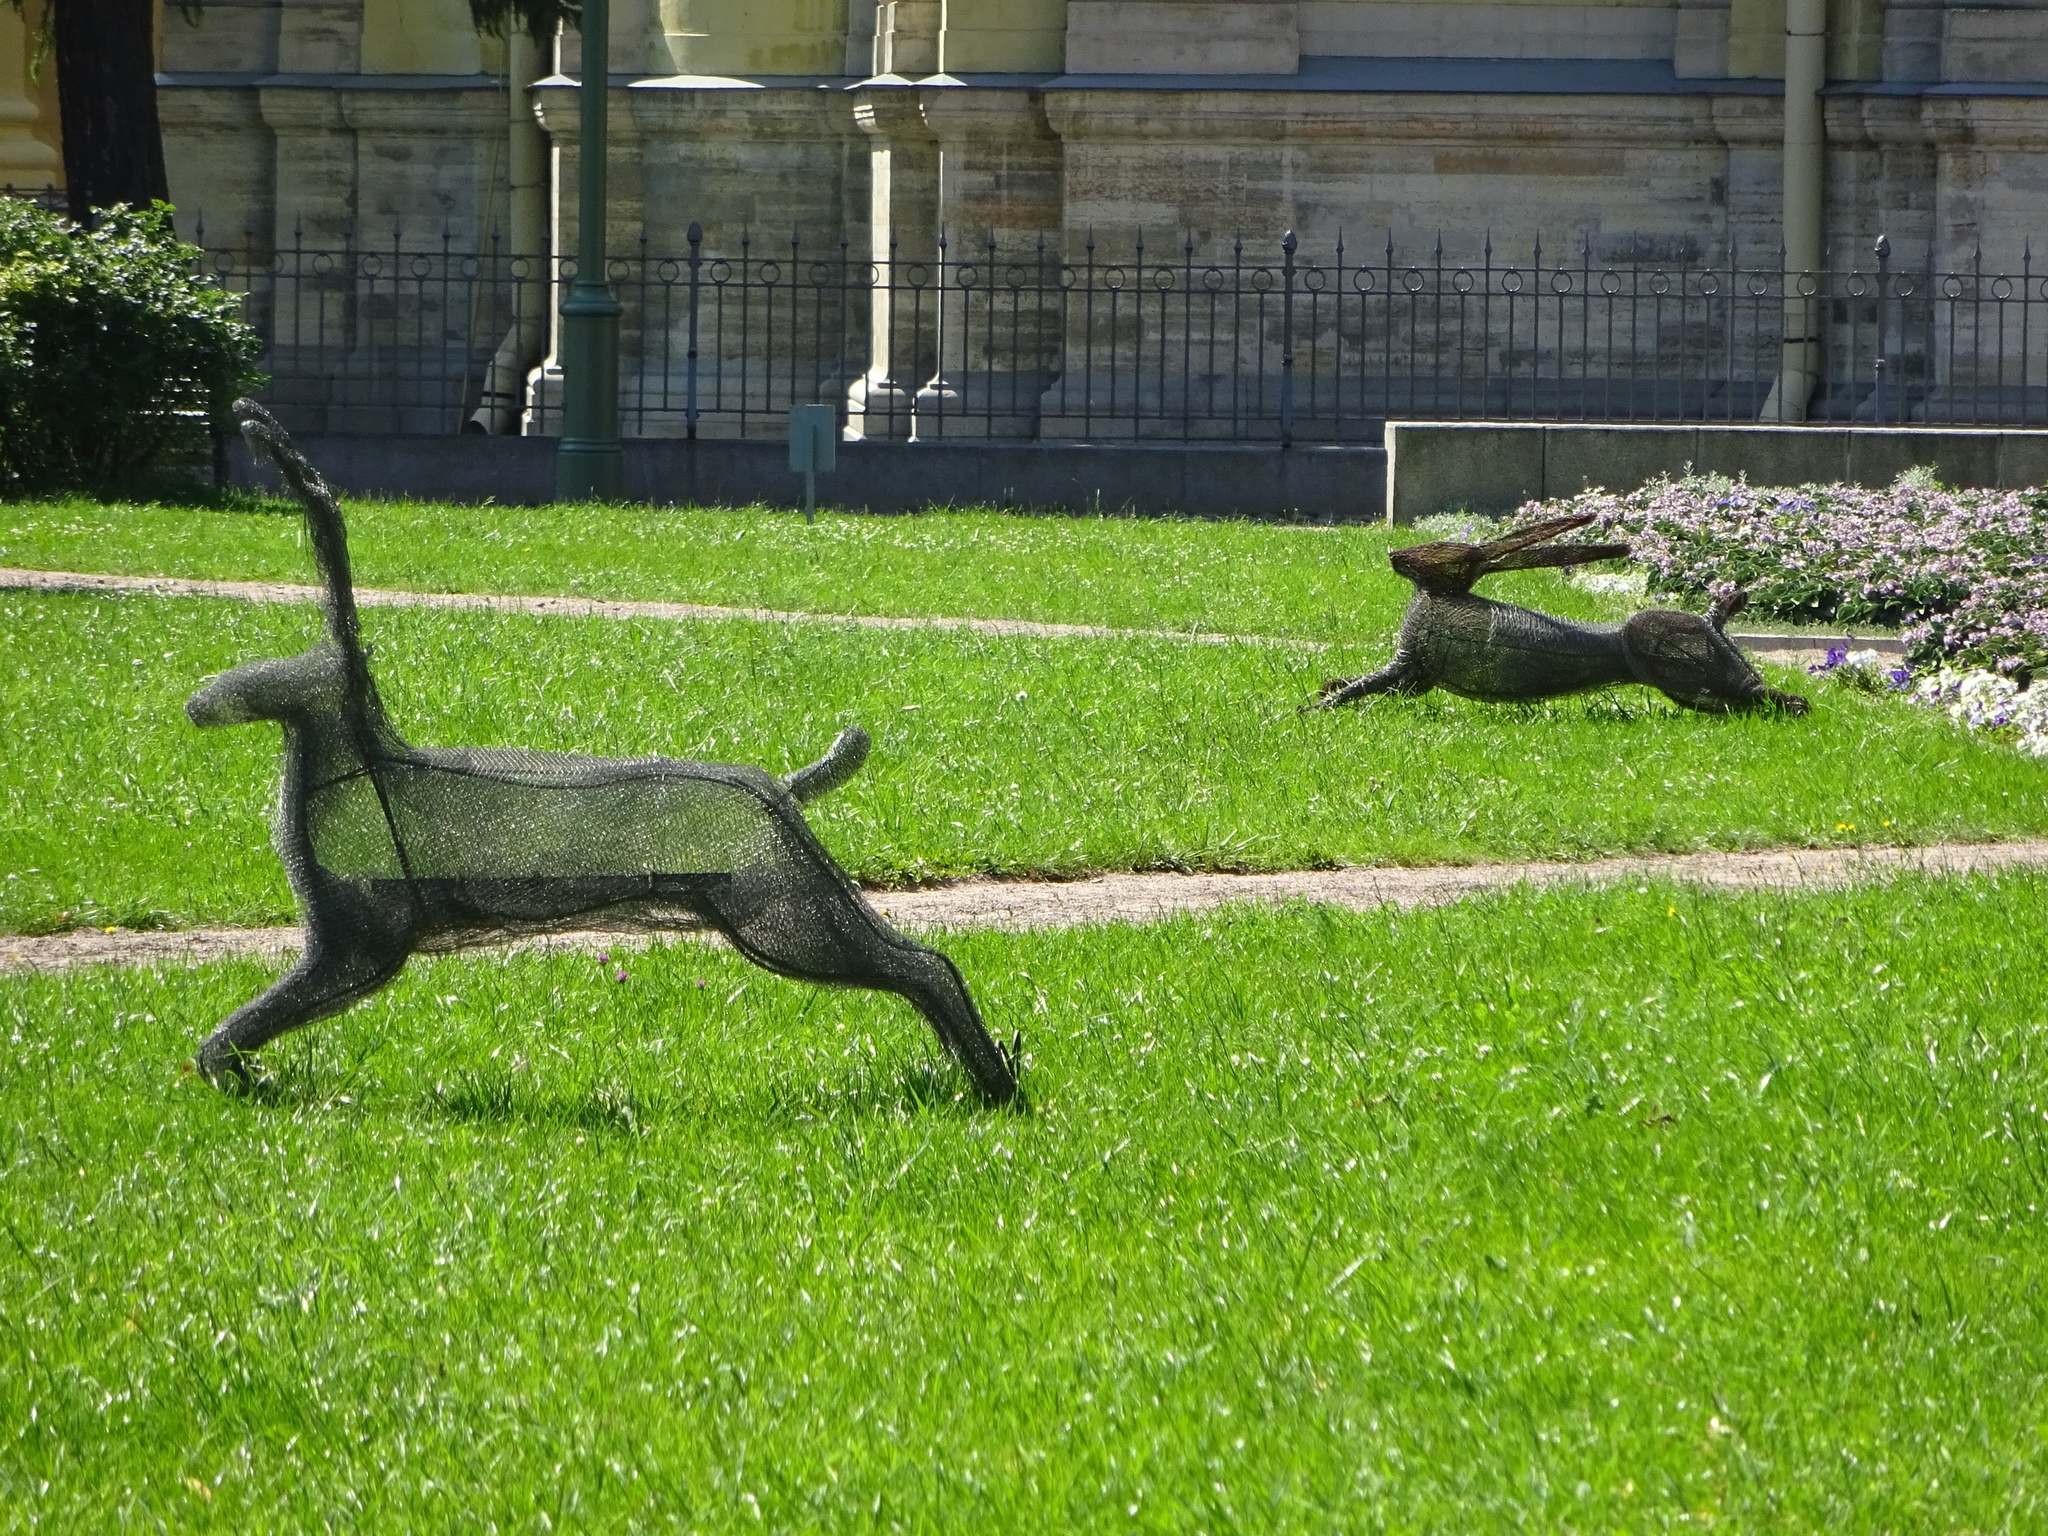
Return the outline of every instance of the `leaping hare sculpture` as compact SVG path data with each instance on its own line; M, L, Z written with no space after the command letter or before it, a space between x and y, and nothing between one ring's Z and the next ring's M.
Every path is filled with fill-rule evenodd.
M1480 597L1470 591L1479 579L1505 571L1586 563L1629 555L1626 544L1548 544L1553 539L1594 520L1584 514L1536 523L1484 544L1438 542L1392 551L1389 562L1416 587L1390 662L1375 673L1326 681L1317 704L1330 708L1382 693L1423 694L1436 687L1487 702L1533 701L1630 682L1647 684L1688 709L1723 712L1771 704L1798 715L1808 710L1807 699L1770 688L1724 632L1726 621L1742 610L1747 596L1739 591L1716 601L1706 617L1669 609L1639 611L1619 626L1582 624Z
M809 830L798 806L840 784L861 766L870 742L858 727L843 733L823 759L781 781L756 768L651 757L609 759L525 750L414 748L401 739L383 714L358 629L343 522L333 493L266 411L245 400L234 409L252 446L268 455L304 508L325 592L328 639L296 658L248 663L218 677L188 701L187 716L201 728L271 719L284 727L284 780L274 837L307 926L304 957L266 993L234 1012L199 1049L198 1069L219 1086L247 1081L251 1055L279 1035L339 1011L394 979L410 954L570 928L715 928L754 964L795 979L896 992L922 1013L987 1101L1005 1103L1017 1093L1016 1061L991 1039L957 968L942 954L893 931Z

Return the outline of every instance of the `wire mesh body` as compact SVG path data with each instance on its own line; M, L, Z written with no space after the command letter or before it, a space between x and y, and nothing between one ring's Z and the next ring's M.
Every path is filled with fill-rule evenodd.
M1416 586L1389 663L1374 673L1326 682L1320 702L1328 707L1383 693L1421 694L1437 688L1489 703L1533 702L1625 683L1649 685L1687 708L1719 713L1770 704L1801 714L1806 700L1771 689L1724 632L1725 621L1743 606L1740 592L1719 600L1705 617L1668 609L1641 611L1619 625L1584 624L1478 596L1470 590L1475 581L1506 570L1585 563L1627 554L1625 545L1543 545L1549 540L1590 520L1582 517L1542 522L1481 546L1445 541L1393 552L1390 562Z
M308 942L303 961L266 995L238 1011L202 1047L199 1066L217 1081L246 1075L246 1058L278 1034L340 1009L392 979L410 954L572 929L714 928L752 962L792 979L893 991L917 1006L987 1099L1005 1101L1017 1091L1011 1063L990 1038L960 974L946 957L891 930L816 839L798 805L851 775L867 752L866 734L848 730L822 762L780 781L758 768L652 757L608 759L521 750L413 748L385 720L357 631L342 524L330 492L266 414L246 402L237 407L252 443L270 455L305 505L328 592L329 640L298 657L253 663L223 675L189 701L187 714L202 727L274 719L285 731L284 777L275 841L305 918Z
M1516 250L1472 240L1470 259L1385 246L1369 252L1271 235L1219 243L1088 237L1080 247L943 238L932 256L871 258L838 233L768 237L741 231L721 246L701 236L666 254L647 242L608 263L608 283L621 302L621 431L633 437L780 439L792 405L828 402L854 436L923 442L978 439L1377 442L1387 419L1733 423L1756 420L1782 367L1788 312L1820 327L1822 381L1805 418L1816 423L2048 426L2048 278L2031 270L1942 269L1895 259L1886 241L1825 271L1786 274L1776 251L1707 253L1697 241L1628 241ZM268 402L298 431L429 435L456 431L515 377L523 380L516 424L529 435L560 432L561 380L538 338L577 274L574 259L469 248L392 229L388 238L334 246L208 247L206 271L247 298L247 316L267 341ZM513 336L531 334L532 352L500 378L498 361Z

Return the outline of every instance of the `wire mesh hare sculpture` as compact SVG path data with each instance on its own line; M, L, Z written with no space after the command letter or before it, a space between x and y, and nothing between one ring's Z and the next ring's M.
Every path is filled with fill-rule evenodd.
M271 416L247 400L234 408L251 445L269 456L304 509L324 589L328 639L295 658L252 662L221 675L189 700L186 714L201 728L271 719L284 727L284 771L275 842L306 918L303 958L266 993L234 1012L199 1049L198 1069L221 1087L248 1081L251 1055L279 1035L339 1011L394 979L410 955L571 928L715 928L752 962L793 979L896 992L920 1011L987 1101L1005 1103L1017 1093L1015 1044L1007 1055L991 1038L958 970L947 957L890 929L816 839L798 807L842 783L862 766L870 741L857 727L843 733L822 760L780 781L758 768L648 757L612 759L524 750L428 750L407 745L384 717L359 634L343 520L332 492Z
M1589 515L1539 522L1484 544L1438 542L1392 551L1390 564L1416 588L1401 625L1392 661L1374 673L1325 682L1317 705L1329 708L1384 693L1423 694L1436 687L1486 702L1534 701L1625 683L1645 683L1687 708L1720 713L1769 704L1799 715L1808 709L1807 699L1770 688L1725 633L1725 625L1747 602L1740 590L1716 601L1706 617L1669 609L1639 611L1619 626L1582 624L1480 597L1470 590L1481 579L1501 572L1547 566L1576 565L1629 555L1626 544L1548 544L1550 540L1593 521Z

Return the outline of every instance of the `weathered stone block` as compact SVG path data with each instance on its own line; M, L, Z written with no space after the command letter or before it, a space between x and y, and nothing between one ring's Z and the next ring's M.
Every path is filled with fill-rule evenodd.
M1603 426L1552 425L1545 429L1543 492L1545 497L1569 496L1596 486L1619 492L1631 491L1656 476L1682 474L1698 457L1699 428L1687 425Z
M1389 422L1385 428L1386 472L1386 521L1400 526L1439 512L1461 508L1500 515L1543 493L1545 428L1540 425L1505 425L1466 423Z
M1227 3L1223 0L1072 0L1068 13L1066 65L1069 73L1200 74L1295 74L1301 53L1296 4L1279 0L1252 0L1248 3Z
M1751 485L1793 485L1840 480L1846 471L1850 434L1847 430L1817 427L1749 425L1745 426L1700 428L1696 470L1746 479Z
M1852 484L1875 488L1887 486L1909 469L1928 467L1942 483L1963 487L1991 487L1999 484L2002 433L1995 431L1947 431L1871 428L1850 432L1844 478Z

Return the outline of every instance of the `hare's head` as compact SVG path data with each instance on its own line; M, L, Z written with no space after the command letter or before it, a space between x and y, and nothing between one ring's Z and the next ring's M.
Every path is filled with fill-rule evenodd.
M262 721L281 721L340 713L349 692L348 666L341 649L328 641L297 656L246 663L218 676L191 697L184 708L193 725L206 728Z
M1628 557L1630 550L1626 544L1582 544L1550 545L1547 541L1594 521L1590 514L1548 520L1523 527L1482 545L1445 541L1407 547L1390 553L1390 563L1397 574L1426 590L1441 594L1466 592L1482 577L1508 571L1540 567L1588 564L1599 560Z
M237 400L232 408L253 451L269 458L304 510L317 567L323 580L328 639L297 657L249 663L221 675L187 701L186 713L195 725L207 727L263 720L286 720L346 708L374 708L374 690L359 632L344 525L336 496L275 419L255 401Z

